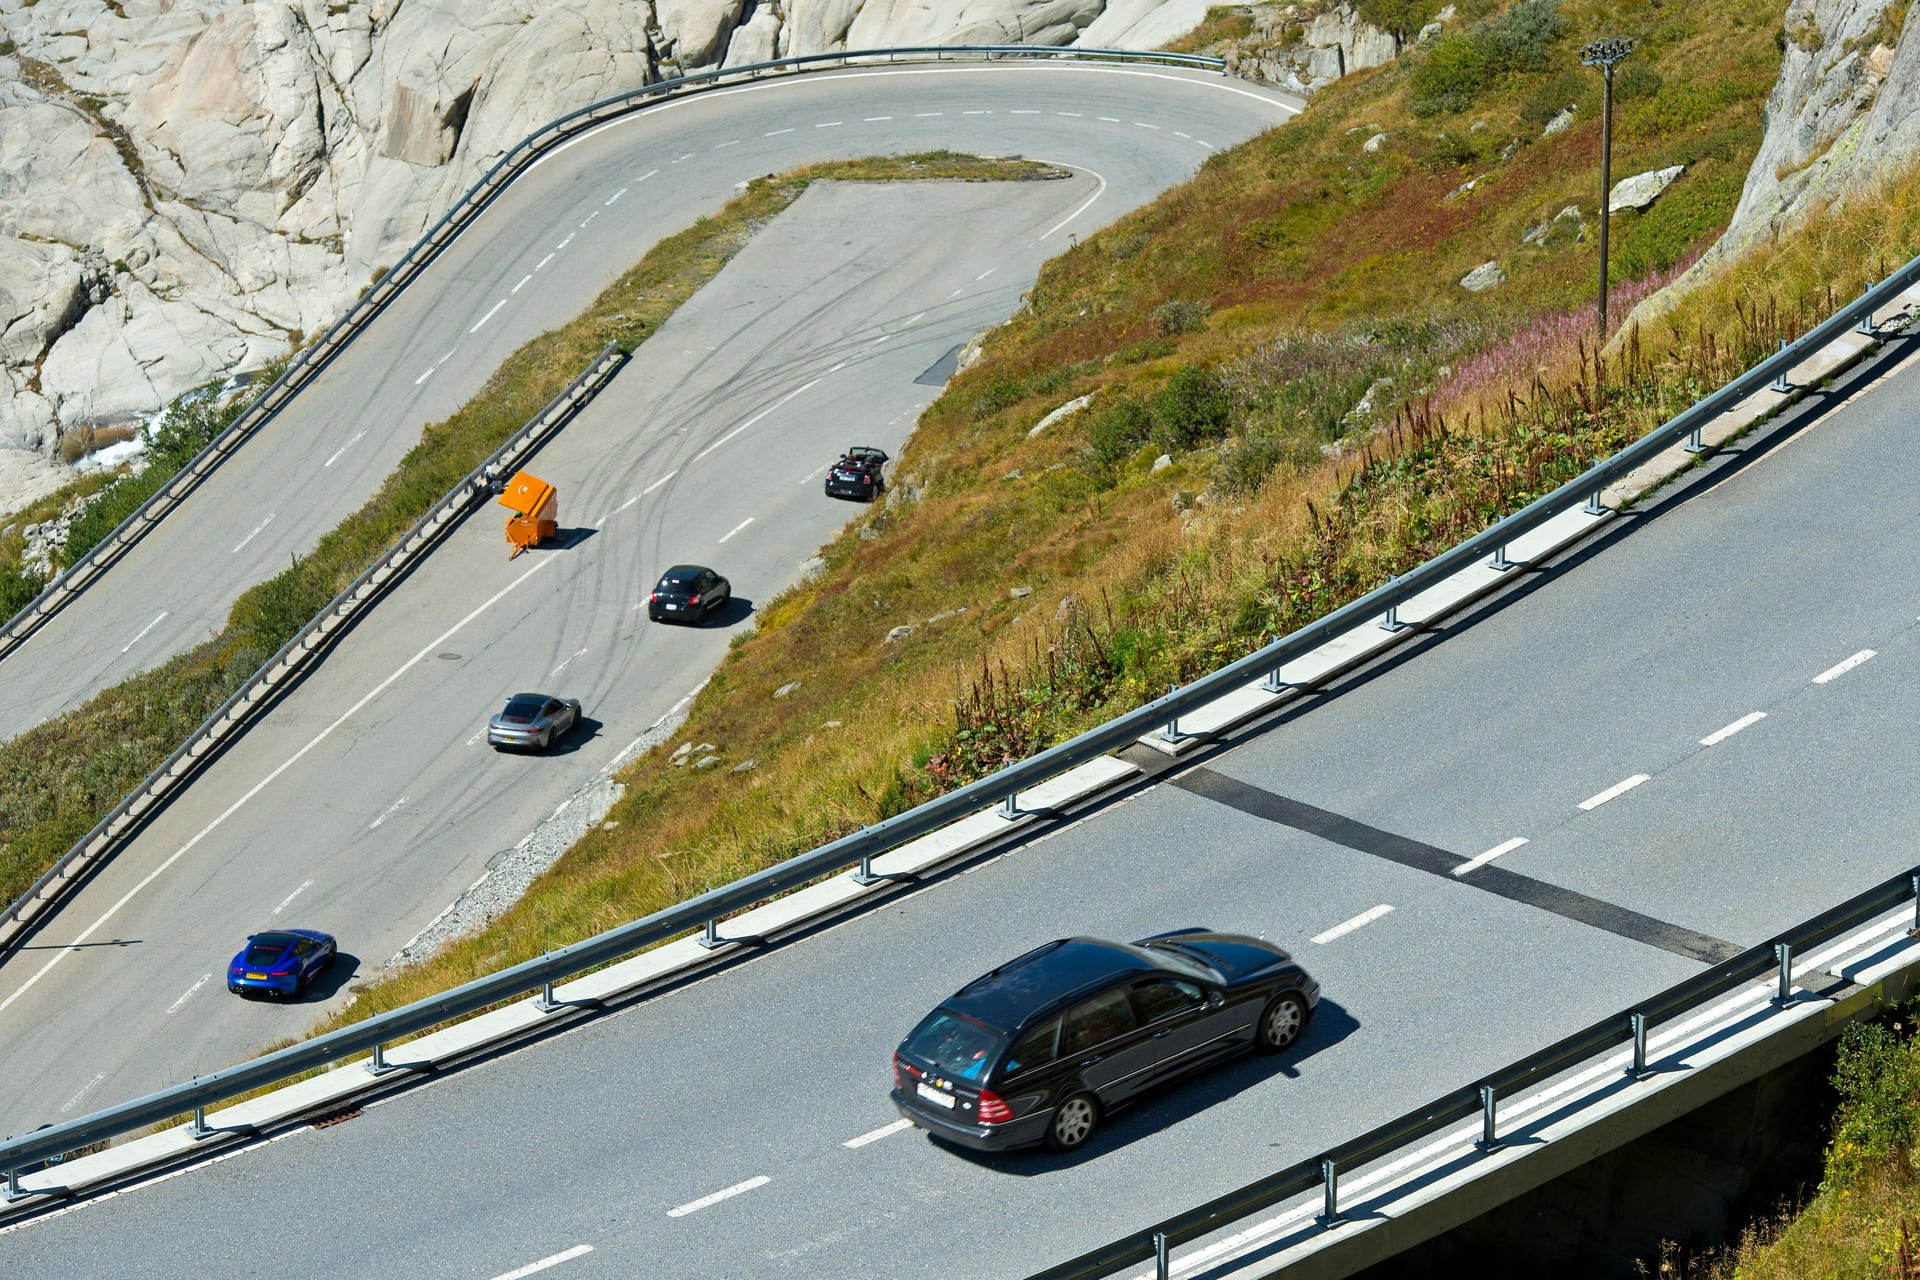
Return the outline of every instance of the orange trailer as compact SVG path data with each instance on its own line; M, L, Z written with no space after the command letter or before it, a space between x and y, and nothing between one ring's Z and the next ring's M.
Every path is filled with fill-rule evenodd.
M522 470L516 473L507 484L497 502L517 513L506 522L506 536L511 548L509 560L523 551L557 535L557 492L552 485Z

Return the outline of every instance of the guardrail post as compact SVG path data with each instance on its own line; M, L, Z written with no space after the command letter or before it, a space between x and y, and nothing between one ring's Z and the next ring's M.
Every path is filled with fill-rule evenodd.
M1170 716L1162 732L1163 738L1170 742L1177 742L1181 736L1178 727L1178 715ZM1170 683L1168 693L1169 697L1177 691L1179 685Z
M1504 543L1497 548L1491 560L1487 562L1487 567L1497 572L1503 573L1517 566L1515 562L1509 560L1506 554L1506 547Z
M1323 1181L1323 1212L1321 1216L1323 1224L1330 1226L1339 1221L1338 1202L1338 1172L1336 1162L1330 1158L1323 1158L1320 1163Z
M212 1136L216 1131L205 1124L205 1108L203 1104L193 1109L191 1121L186 1127L186 1134L191 1140L198 1141Z
M4 1199L10 1203L26 1197L27 1193L21 1190L18 1180L18 1170L10 1168L7 1173L4 1191Z
M1689 454L1698 454L1705 451L1705 447L1701 439L1701 428L1695 427L1690 433L1687 441L1682 449Z
M565 1006L554 998L554 982L550 979L543 983L541 993L535 1002L535 1008L544 1013L552 1013Z
M870 886L880 882L882 878L873 873L871 867L871 854L862 854L857 871L852 874L851 878L854 882L863 886Z
M1870 308L1862 314L1855 327L1855 332L1864 336L1873 336L1875 332L1873 313ZM1863 299L1874 287L1875 281L1863 282L1862 291Z
M1914 923L1911 933L1920 937L1920 873L1914 873L1910 878L1910 886L1915 896L1915 908Z
M709 919L705 924L703 932L696 941L703 949L714 950L721 946L724 940L717 935L717 920Z
M1001 805L996 812L1004 820L1012 821L1021 815L1016 803L1017 793L1011 791L1004 799Z
M1583 509L1585 513L1591 516L1598 516L1606 511L1601 502L1601 490L1596 489L1591 494Z
M1170 1249L1167 1235L1163 1232L1156 1232L1153 1237L1154 1243L1156 1270L1156 1280L1169 1280Z
M366 1066L368 1074L375 1077L379 1077L398 1069L387 1065L384 1054L384 1044L375 1044L372 1050L372 1055Z
M1787 371L1783 369L1769 386L1770 391L1780 394L1788 394L1793 388L1787 378ZM1779 342L1779 350L1783 352L1788 348L1789 342L1782 338Z
M1630 1014L1630 1022L1633 1044L1633 1059L1629 1074L1637 1080L1647 1074L1647 1023L1645 1014L1637 1011Z
M1778 983L1776 1003L1785 1004L1791 1002L1792 950L1791 944L1784 942L1775 942L1774 947L1778 968Z
M1482 1112L1482 1136L1477 1145L1483 1150L1490 1151L1498 1146L1496 1106L1497 1102L1495 1086L1483 1083L1479 1088Z
M1408 624L1401 623L1397 617L1397 603L1388 606L1384 616L1378 625L1381 629L1394 633L1407 628ZM1390 577L1388 586L1397 581L1397 574Z
M1270 671L1260 686L1263 691L1277 694L1285 691L1290 687L1280 678L1279 667ZM1916 881L1920 883L1920 876L1916 876Z

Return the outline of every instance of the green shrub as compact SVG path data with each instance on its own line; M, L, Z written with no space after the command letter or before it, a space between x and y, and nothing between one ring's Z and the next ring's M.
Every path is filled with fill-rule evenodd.
M1223 438L1232 424L1232 397L1224 381L1215 371L1188 366L1178 370L1163 388L1152 396L1146 407L1151 420L1151 440L1171 451L1188 449Z
M1567 68L1549 77L1523 99L1520 108L1521 120L1540 129L1570 105L1582 107L1595 100L1600 81L1595 73L1581 69Z
M1522 0L1522 2L1476 26L1472 38L1481 51L1492 74L1539 73L1551 69L1550 46L1567 30L1567 23L1558 13L1558 0Z
M1424 116L1465 111L1488 81L1491 73L1485 55L1475 40L1466 35L1450 35L1437 42L1412 76L1414 114Z
M1153 420L1145 404L1131 396L1107 404L1094 415L1088 425L1088 441L1095 459L1104 465L1114 466L1132 455L1149 440L1153 427Z
M1853 1180L1866 1167L1894 1156L1909 1156L1920 1133L1920 1049L1903 1024L1866 1023L1846 1027L1841 1036L1832 1082L1839 1096L1834 1133L1827 1154L1825 1187L1835 1190Z
M231 610L229 621L233 637L245 648L266 655L275 652L313 618L337 592L329 576L315 560L293 556L289 568L243 593Z
M1156 333L1163 337L1196 331L1203 327L1212 310L1210 302L1198 299L1171 299L1154 307L1150 313L1150 318Z
M1375 27L1398 36L1403 40L1412 39L1438 9L1432 0L1356 0L1355 9L1361 18Z
M0 620L11 618L30 603L45 586L45 578L23 566L10 565L0 568Z

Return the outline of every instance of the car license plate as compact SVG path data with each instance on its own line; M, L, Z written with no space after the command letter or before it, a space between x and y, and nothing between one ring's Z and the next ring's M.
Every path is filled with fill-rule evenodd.
M934 1088L925 1083L918 1083L916 1087L918 1095L946 1109L952 1110L956 1105L956 1100L954 1096Z
M245 977L250 980L265 980L267 974L258 972L247 972Z
M669 603L665 606L668 611L676 611L680 608L677 604Z

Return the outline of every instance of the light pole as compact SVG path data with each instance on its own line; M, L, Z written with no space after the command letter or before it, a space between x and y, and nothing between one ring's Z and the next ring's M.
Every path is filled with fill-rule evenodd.
M1599 345L1604 346L1607 336L1609 203L1610 199L1611 103L1614 67L1632 52L1633 44L1630 39L1608 37L1589 42L1580 51L1582 64L1601 68L1604 77L1603 102L1602 163L1600 205L1598 317L1599 324Z

